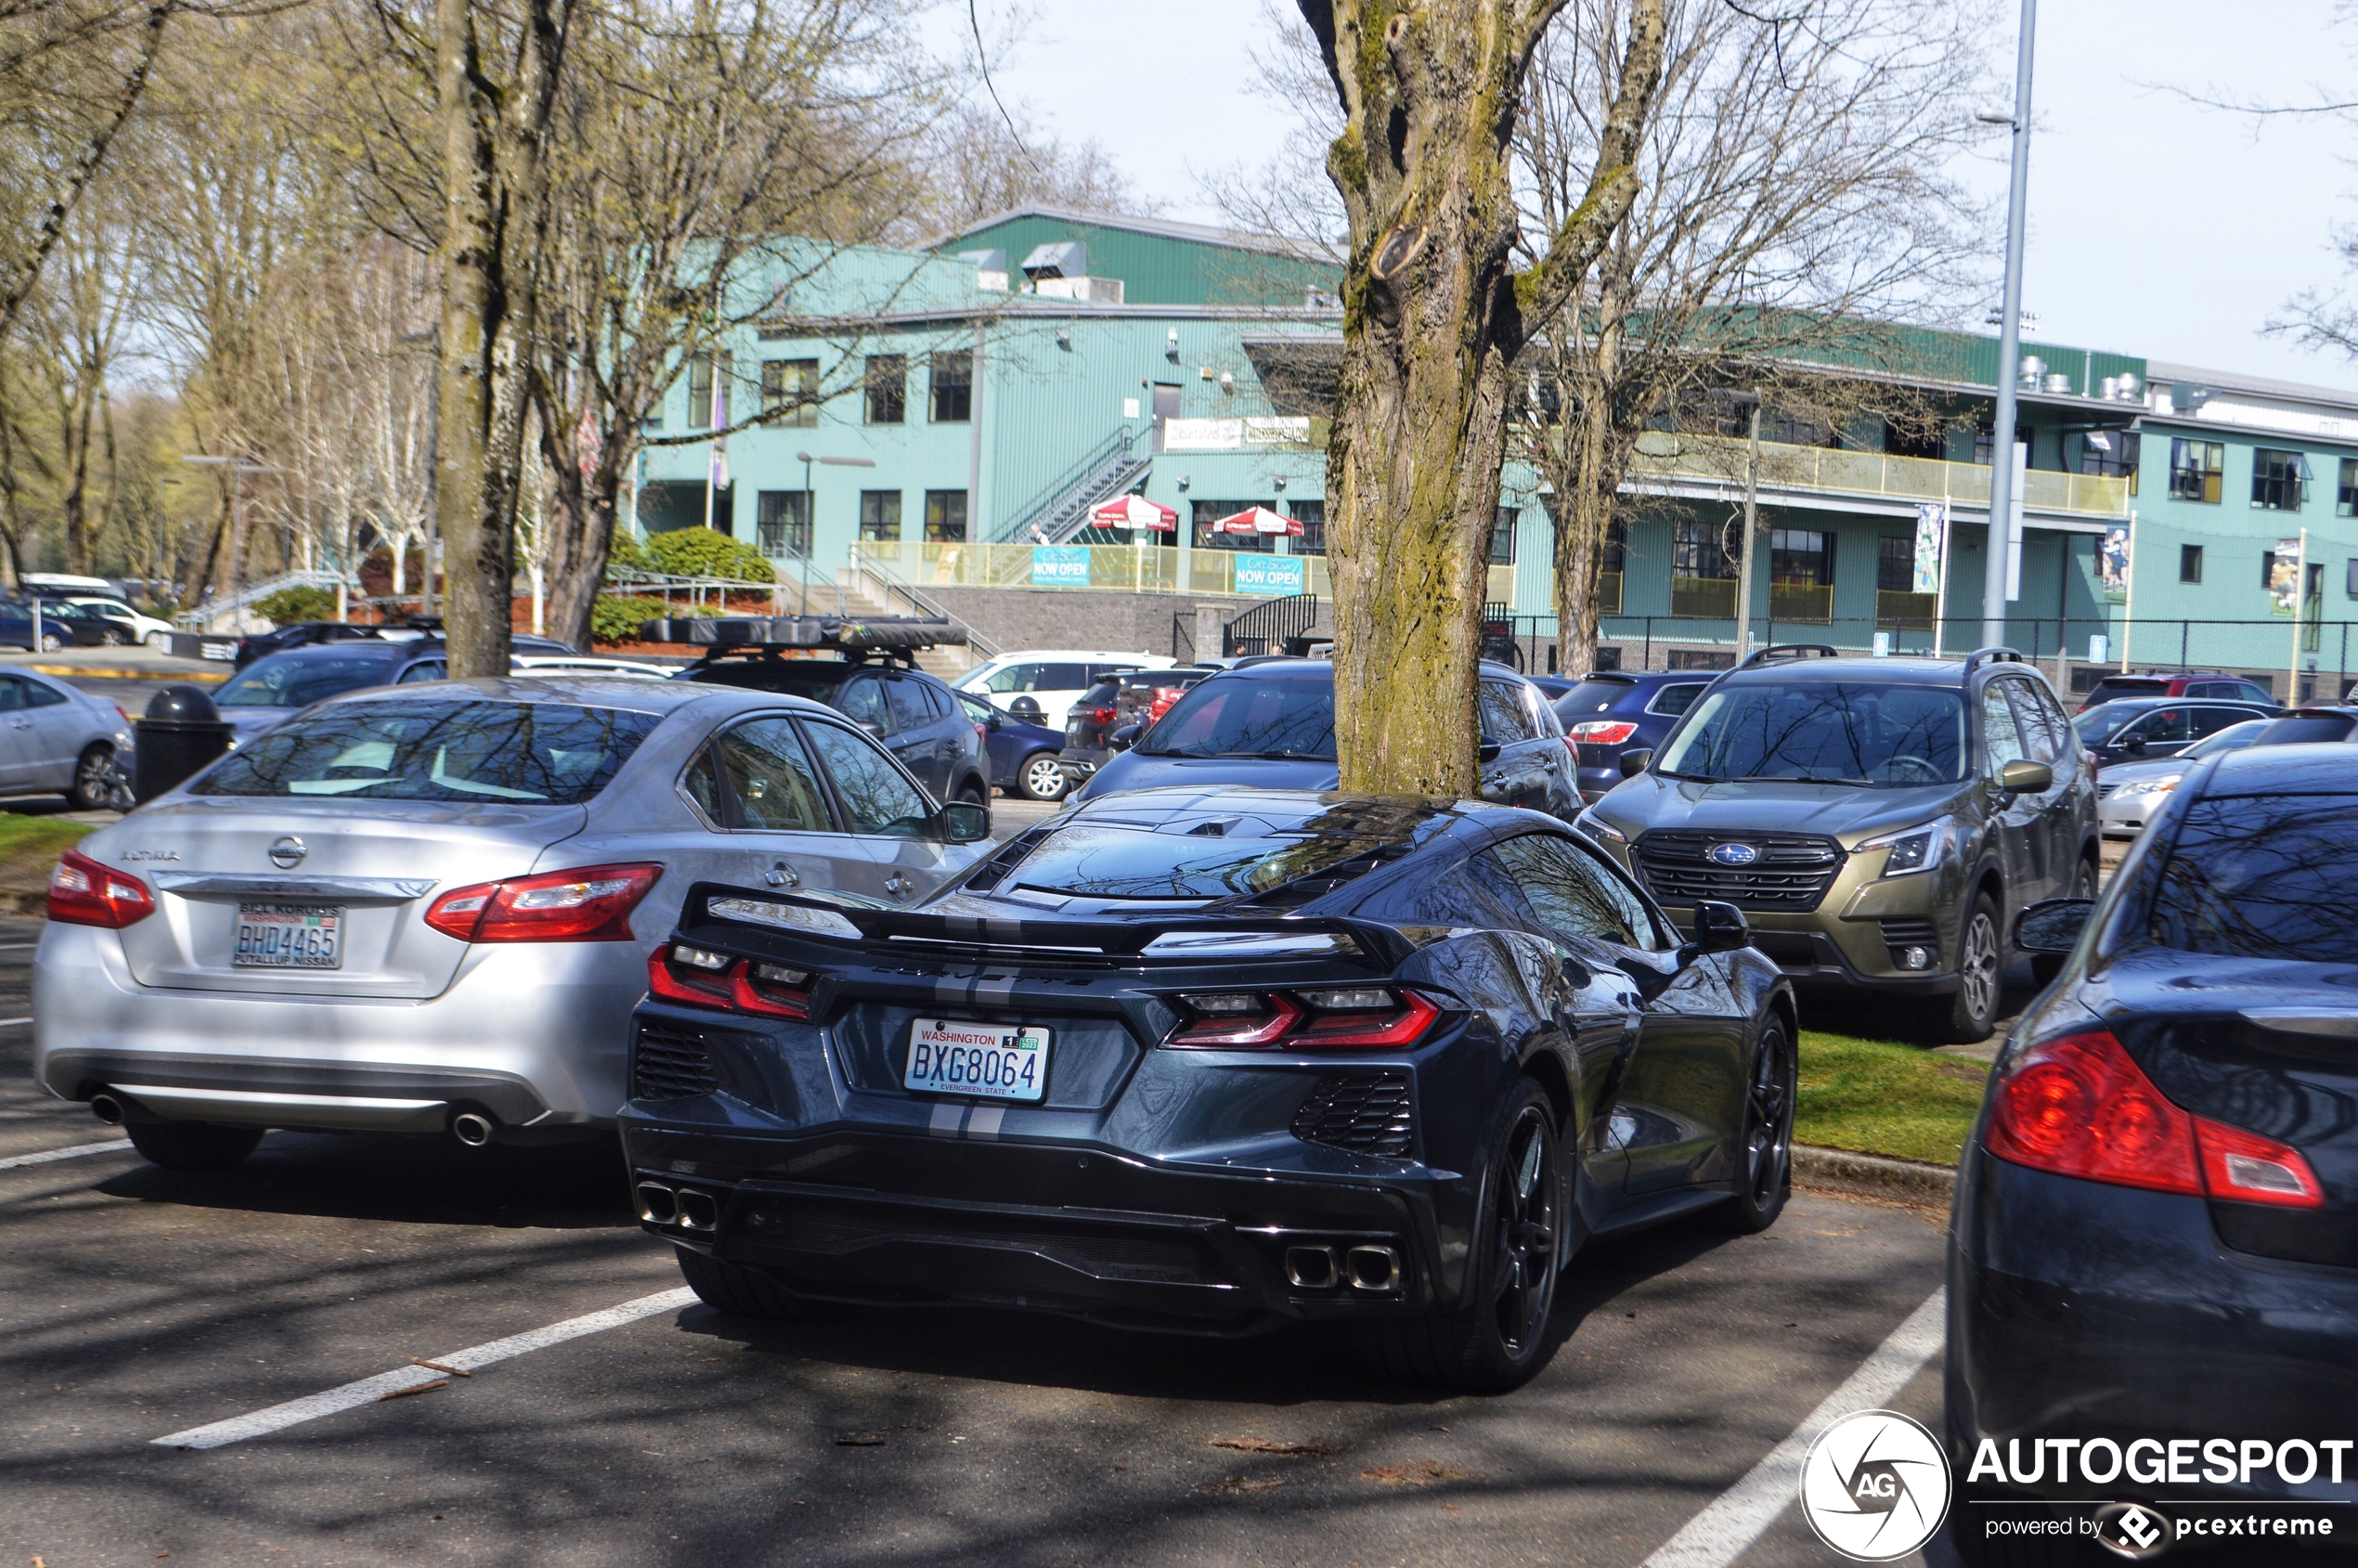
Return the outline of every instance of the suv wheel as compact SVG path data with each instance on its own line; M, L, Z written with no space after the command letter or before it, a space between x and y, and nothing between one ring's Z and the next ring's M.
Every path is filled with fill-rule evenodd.
M1033 801L1052 802L1061 797L1068 786L1056 753L1042 750L1025 758L1017 771L1017 792Z
M1989 1038L1998 1018L2004 967L2003 943L1996 905L1987 893L1976 895L1960 937L1958 990L1941 1002L1933 1021L1936 1033L1943 1043L1975 1043Z

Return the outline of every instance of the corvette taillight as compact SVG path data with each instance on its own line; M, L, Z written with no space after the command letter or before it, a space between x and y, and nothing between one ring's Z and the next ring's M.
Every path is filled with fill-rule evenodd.
M649 991L654 996L667 1001L771 1017L807 1019L810 1015L810 972L755 960L741 959L682 943L672 943L657 949L648 959Z
M1601 720L1586 720L1570 725L1565 732L1568 740L1583 744L1617 745L1626 743L1636 734L1638 727L1634 722Z
M45 900L47 918L57 922L117 928L126 927L155 913L156 906L151 891L138 877L108 867L76 851L67 850L62 854L49 882Z
M1990 1152L2017 1165L2100 1183L2238 1202L2312 1208L2324 1204L2323 1188L2302 1154L2288 1145L2185 1111L2160 1093L2113 1035L2099 1030L2041 1043L2011 1062L1997 1087L1985 1142Z
M1440 1006L1416 991L1384 985L1275 991L1187 993L1177 999L1191 1016L1170 1034L1166 1043L1179 1047L1316 1049L1401 1049L1419 1043L1441 1014Z
M464 942L506 942L631 940L628 915L663 874L660 864L619 864L572 869L456 888L435 900L423 917L429 927Z

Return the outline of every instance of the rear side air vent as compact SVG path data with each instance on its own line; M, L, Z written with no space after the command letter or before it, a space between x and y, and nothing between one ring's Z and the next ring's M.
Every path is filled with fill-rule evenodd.
M641 1023L632 1053L632 1095L635 1099L653 1101L679 1099L713 1092L719 1086L716 1066L703 1039L696 1032Z
M1296 1114L1292 1125L1293 1135L1305 1141L1343 1149L1396 1158L1409 1158L1413 1147L1413 1117L1408 1077L1405 1072L1331 1075L1320 1079Z

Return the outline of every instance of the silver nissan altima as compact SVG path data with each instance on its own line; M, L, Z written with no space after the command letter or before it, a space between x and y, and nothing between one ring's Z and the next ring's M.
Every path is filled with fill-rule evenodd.
M358 693L316 706L83 843L57 867L32 977L37 1081L123 1125L149 1160L178 1168L223 1168L246 1157L268 1127L450 1134L468 1143L550 1141L609 1127L621 1103L629 1012L646 986L645 955L669 934L687 887L700 880L794 888L895 904L918 899L987 853L988 812L973 805L937 806L884 748L833 710L802 699L723 686L591 678L458 680Z

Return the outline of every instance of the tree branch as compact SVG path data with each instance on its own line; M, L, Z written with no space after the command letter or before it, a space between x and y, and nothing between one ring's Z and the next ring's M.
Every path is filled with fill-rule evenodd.
M1636 165L1640 139L1660 82L1666 28L1665 0L1636 0L1614 101L1600 136L1595 168L1584 197L1555 234L1544 257L1533 267L1516 276L1514 288L1525 321L1549 321L1558 315L1634 202L1639 185Z

